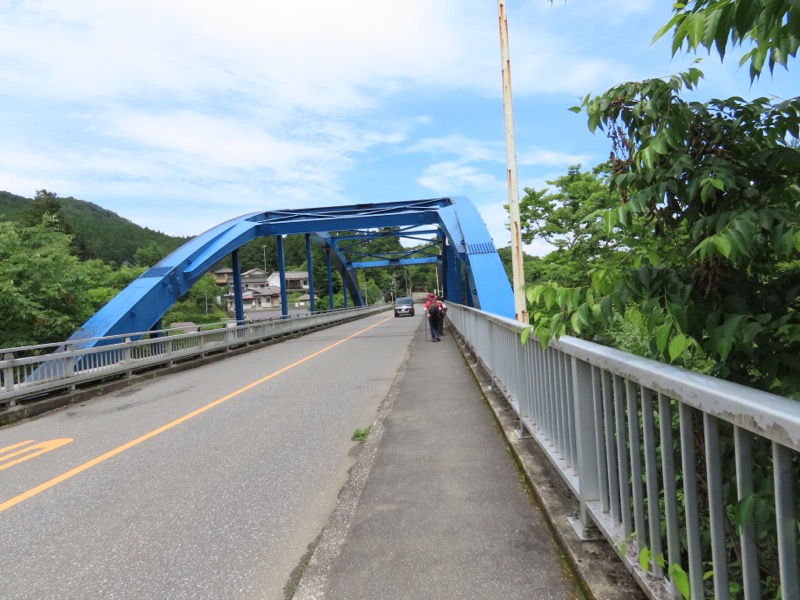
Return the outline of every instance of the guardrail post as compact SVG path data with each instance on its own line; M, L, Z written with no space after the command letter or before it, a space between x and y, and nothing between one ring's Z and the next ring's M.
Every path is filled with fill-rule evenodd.
M587 506L587 502L600 501L600 491L596 447L596 430L594 422L592 366L572 356L573 400L575 418L576 460L576 470L578 477L578 496L580 507L578 517L569 521L581 541L599 540L600 534L589 513Z
M127 366L131 364L132 360L132 342L131 337L126 336L124 339L123 358L123 364ZM132 373L131 369L126 370L126 376L130 377Z
M71 378L74 374L75 366L74 347L74 343L66 343L65 346L65 350L68 354L65 361L65 368L64 377ZM68 390L73 391L76 389L76 385L74 384L69 386Z
M4 384L1 389L10 392L15 389L14 374L13 366L3 368L3 374ZM14 354L9 352L2 355L2 359L10 361L14 359ZM15 406L16 402L13 398L6 402L7 408Z

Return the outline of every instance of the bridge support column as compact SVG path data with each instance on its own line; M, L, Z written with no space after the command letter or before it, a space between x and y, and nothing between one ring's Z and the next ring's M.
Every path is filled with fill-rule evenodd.
M347 297L348 292L346 283L347 281L347 272L346 267L342 266L341 273L343 284L342 288L343 298L343 306L346 310L348 307L348 295Z
M333 311L335 307L334 298L332 270L331 251L330 247L326 247L325 250L328 284L329 305L329 309Z
M316 313L315 292L314 277L313 273L312 258L311 241L310 234L305 234L305 240L307 261L306 259L309 278L309 298L310 296L309 305L311 314Z
M279 267L281 309L281 314L284 319L288 317L288 306L286 290L285 260L284 251L283 236L281 235L276 236L277 252Z
M234 284L234 294L235 316L237 325L241 325L244 324L244 313L242 291L242 284L240 258L238 248L231 253Z
M591 365L572 356L573 401L575 418L575 430L577 451L576 466L578 473L580 510L577 518L570 519L570 523L581 541L591 541L603 538L588 512L587 503L600 501L599 471L596 430L594 420L594 386Z

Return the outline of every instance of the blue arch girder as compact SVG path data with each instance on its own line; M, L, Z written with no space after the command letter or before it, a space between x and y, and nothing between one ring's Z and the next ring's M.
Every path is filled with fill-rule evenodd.
M98 345L94 338L150 331L173 304L178 300L208 271L221 260L255 238L309 233L311 240L330 251L331 261L344 276L344 282L351 296L361 302L359 287L355 273L357 269L408 264L437 263L446 300L470 305L498 315L514 318L513 294L506 274L489 233L478 211L466 197L445 197L431 199L251 213L223 222L186 243L141 275L86 322L69 340L87 340L82 346ZM411 236L434 233L439 237L440 251L427 257L390 257L364 256L373 260L348 262L339 245L358 236L330 236L330 231L364 231L361 237L372 238L387 235ZM384 228L399 228L389 233Z

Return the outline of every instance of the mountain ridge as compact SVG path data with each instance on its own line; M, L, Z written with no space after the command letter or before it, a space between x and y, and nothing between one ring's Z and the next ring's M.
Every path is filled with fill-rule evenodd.
M192 238L173 236L138 225L114 212L95 203L70 197L55 197L53 199L59 204L59 212L69 230L80 242L80 258L84 260L91 259L98 259L119 265L136 263L136 250L147 248L163 250L165 255ZM0 222L24 223L36 209L35 200L0 190Z

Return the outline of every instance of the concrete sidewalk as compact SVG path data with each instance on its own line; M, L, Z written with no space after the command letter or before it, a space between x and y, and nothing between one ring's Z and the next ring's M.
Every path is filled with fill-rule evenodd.
M416 330L405 369L398 376L343 491L294 595L295 600L422 599L573 599L586 597L564 558L565 550L554 541L549 523L528 490L526 476L518 469L510 444L489 407L454 337L448 332L439 344L430 343L422 326ZM624 584L611 597L639 597ZM620 563L623 578L627 573Z

